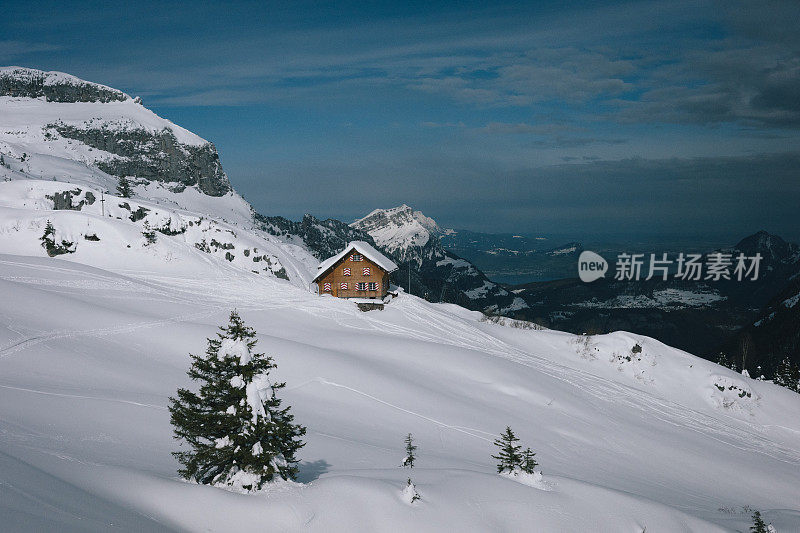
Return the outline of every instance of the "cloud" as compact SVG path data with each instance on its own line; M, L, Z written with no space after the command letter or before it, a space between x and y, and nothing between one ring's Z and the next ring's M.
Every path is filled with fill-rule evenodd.
M772 45L757 45L746 47L738 47L729 42L717 43L715 50L688 51L681 63L657 70L646 83L647 87L637 100L614 102L622 108L618 118L623 121L646 122L656 121L703 124L738 123L749 126L779 128L796 128L800 126L800 66L800 57L783 47Z
M623 79L625 75L632 73L635 68L630 61L611 57L601 52L571 47L541 47L517 52L499 51L466 63L455 63L421 77L412 75L405 78L406 87L430 93L440 94L463 102L484 106L528 106L535 103L550 100L579 103L602 96L616 96L632 90L634 86Z
M6 61L23 55L47 52L52 52L62 50L63 46L40 42L30 42L18 40L0 40L0 61Z
M423 128L435 129L442 128L464 128L467 126L462 122L441 122L425 121L420 124Z
M487 125L477 129L476 131L492 135L497 134L521 134L540 133L539 129L532 125L524 122L516 123L490 122Z

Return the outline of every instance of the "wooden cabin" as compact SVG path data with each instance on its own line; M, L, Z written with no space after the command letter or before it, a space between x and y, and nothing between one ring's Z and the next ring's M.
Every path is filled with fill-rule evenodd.
M399 267L369 244L363 241L354 241L349 243L342 252L321 262L316 275L312 282L316 284L319 295L328 294L341 298L356 298L382 300L386 295L389 289L389 274Z

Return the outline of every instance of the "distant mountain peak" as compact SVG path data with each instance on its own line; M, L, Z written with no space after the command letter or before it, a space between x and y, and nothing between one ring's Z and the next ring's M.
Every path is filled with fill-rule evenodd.
M734 248L748 255L754 255L759 252L765 259L781 261L791 260L798 252L798 246L787 242L779 236L760 230L754 234L744 238Z
M431 232L438 235L443 232L434 219L426 216L420 211L415 210L405 203L397 207L385 209L376 209L363 218L356 221L351 225L356 225L363 221L370 219L384 218L390 218L398 222L403 221L407 223L415 221Z
M378 245L384 247L397 255L403 260L407 260L411 250L429 247L440 249L438 238L443 232L434 219L426 216L420 211L415 210L405 203L397 207L386 209L375 209L363 218L354 222L349 226L369 233Z

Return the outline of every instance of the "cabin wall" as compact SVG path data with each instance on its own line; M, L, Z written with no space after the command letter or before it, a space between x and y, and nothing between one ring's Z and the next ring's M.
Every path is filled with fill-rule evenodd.
M319 294L331 294L338 297L347 298L383 298L388 291L388 284L389 274L372 261L365 257L360 261L351 261L352 252L338 263L322 278L317 282L319 289ZM358 282L378 282L378 289L372 291L368 290L362 291L355 289ZM331 283L331 291L324 291L325 283ZM370 268L370 275L364 275L363 268ZM350 268L351 275L347 276L343 273L346 268ZM342 288L341 283L347 283L347 289Z

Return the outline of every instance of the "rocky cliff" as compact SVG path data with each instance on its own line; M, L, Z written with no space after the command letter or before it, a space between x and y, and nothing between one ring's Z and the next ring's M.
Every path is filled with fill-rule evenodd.
M222 196L232 190L213 144L157 115L143 106L138 98L132 98L122 91L57 72L48 72L19 67L0 67L0 127L0 153L27 163L35 177L37 149L46 157L54 156L81 162L115 177L128 176L140 185L149 182L164 183L175 192L191 185L209 196Z

